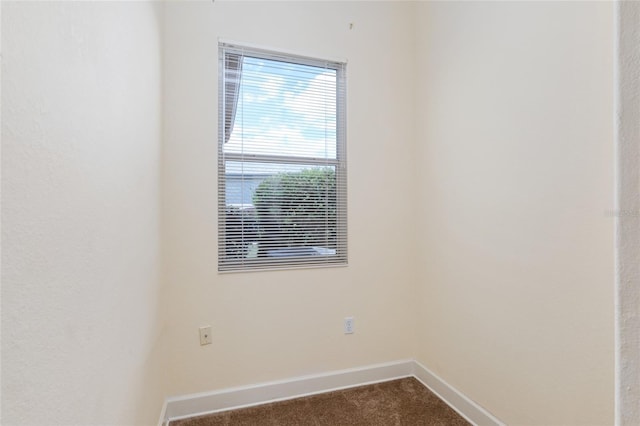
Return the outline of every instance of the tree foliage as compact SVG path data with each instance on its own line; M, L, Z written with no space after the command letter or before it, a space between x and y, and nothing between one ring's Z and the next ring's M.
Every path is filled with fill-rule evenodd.
M285 172L274 175L264 180L257 188L252 199L256 210L256 224L259 244L258 257L267 256L267 250L297 247L319 247L336 248L336 181L334 168L314 168L296 172Z

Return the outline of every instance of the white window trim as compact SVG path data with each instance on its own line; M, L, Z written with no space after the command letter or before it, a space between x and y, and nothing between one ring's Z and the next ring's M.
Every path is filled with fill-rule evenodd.
M218 272L223 273L327 267L348 266L347 236L347 176L346 143L346 61L337 61L317 58L280 51L275 51L233 42L227 42L220 40L219 45L219 76L218 117L219 121L218 154L218 233L219 237L218 258ZM224 141L228 139L226 132L225 89L225 56L228 52L271 60L332 69L336 71L336 159L234 153L223 153ZM335 255L302 256L289 258L285 260L258 258L232 262L225 261L226 246L225 241L226 195L225 161L250 161L266 163L304 164L335 167L336 179L336 230L338 242Z

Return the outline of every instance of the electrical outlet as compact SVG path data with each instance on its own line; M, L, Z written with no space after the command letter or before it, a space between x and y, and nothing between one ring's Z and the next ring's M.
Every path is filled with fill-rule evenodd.
M204 326L199 328L200 336L200 345L207 345L212 344L211 327L212 326Z
M344 334L353 334L354 332L354 318L352 317L345 317L344 320Z

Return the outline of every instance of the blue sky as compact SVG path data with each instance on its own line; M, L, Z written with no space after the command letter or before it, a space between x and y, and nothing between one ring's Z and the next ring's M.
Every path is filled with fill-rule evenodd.
M224 147L224 152L237 152L291 156L308 156L318 158L336 158L336 74L335 70L281 62L249 57L244 57L241 85L235 122L231 137Z

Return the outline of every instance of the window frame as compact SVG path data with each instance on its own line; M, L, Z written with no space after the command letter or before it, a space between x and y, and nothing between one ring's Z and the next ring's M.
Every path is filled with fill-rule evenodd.
M221 273L325 267L348 266L347 233L347 177L346 124L346 61L327 60L233 43L220 41L218 45L219 58L218 75L218 205L218 270ZM322 167L333 167L335 171L336 189L336 253L331 255L295 256L289 257L284 261L277 258L244 258L240 261L227 258L227 241L226 166L227 161L280 164L287 165L306 165ZM326 158L265 154L255 154L224 152L224 147L232 132L236 110L227 115L225 98L227 87L225 59L230 54L255 58L334 70L336 74L336 158ZM239 93L240 81L235 89ZM238 101L237 96L234 103L236 108Z

